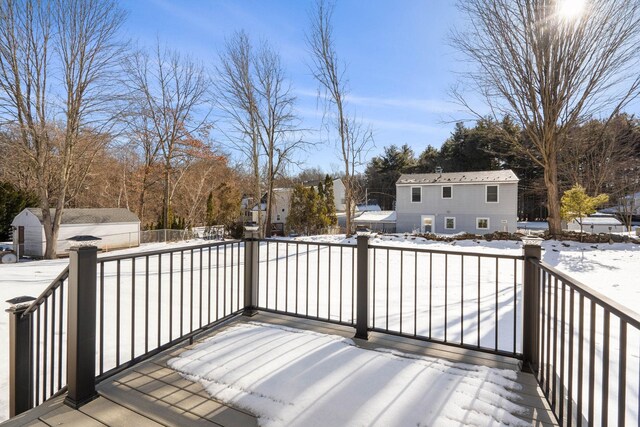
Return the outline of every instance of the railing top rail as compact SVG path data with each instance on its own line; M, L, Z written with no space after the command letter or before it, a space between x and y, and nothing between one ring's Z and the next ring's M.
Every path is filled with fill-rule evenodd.
M164 249L131 253L119 255L104 256L98 257L98 263L127 259L138 258L163 254L169 253L173 253L188 250L197 250L197 249L221 246L232 244L242 243L242 240L228 240L211 243L176 247Z
M298 240L274 239L267 238L258 239L259 242L276 243L288 244L305 245L315 246L334 247L342 247L355 248L356 246L355 244L345 243L320 242Z
M413 247L383 246L385 245L369 245L370 248L389 250L405 251L409 252L430 253L439 254L456 255L474 257L495 258L517 260L524 260L524 255L512 255L489 253L459 251L454 251L439 249L432 249Z
M549 273L554 277L560 280L581 294L587 297L608 311L626 322L630 325L640 330L640 314L613 300L584 284L572 278L568 275L541 261L531 257L528 261L538 266Z
M35 311L38 306L62 284L64 280L68 278L69 272L69 268L68 264L65 268L51 283L29 306L24 312L23 316L27 315Z

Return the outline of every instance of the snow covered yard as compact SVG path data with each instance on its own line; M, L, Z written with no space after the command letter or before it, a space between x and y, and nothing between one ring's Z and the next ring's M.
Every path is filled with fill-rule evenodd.
M543 260L580 281L632 309L640 302L639 290L637 285L640 274L640 246L631 244L593 245L568 242L547 241L543 243ZM391 254L389 262L379 249L375 259L377 278L375 285L377 296L375 326L379 327L389 318L389 329L396 328L402 318L406 328L411 328L415 319L412 314L398 316L397 309L401 300L398 290L401 264L405 266L402 276L409 292L405 307L409 314L413 309L412 299L416 294L411 291L415 278L413 274L415 266L419 267L418 281L424 282L427 259L423 253L415 257L409 250L400 263L399 250ZM51 261L42 261L0 265L0 296L5 300L21 295L37 296L67 264L67 259ZM453 243L427 241L423 239L400 236L379 236L371 239L371 244L401 248L457 251L471 254L522 255L522 243L513 241L460 241ZM449 341L457 339L464 333L466 343L475 343L475 333L467 337L466 330L471 330L479 324L482 333L481 343L489 347L493 344L492 316L477 322L475 314L463 323L454 320L459 316L461 295L458 288L449 289L449 304L453 307L446 322L442 322L446 312L442 308L444 302L434 300L443 296L434 291L433 336L439 338L445 333L444 323L448 324ZM499 268L498 293L500 308L500 345L509 350L513 342L513 297L520 298L519 292L513 292L514 278L511 261L505 260L507 265ZM338 265L341 258L346 268L353 261L350 249L341 254L338 247L331 249L333 268L326 269L328 247L322 247L321 264L317 263L317 250L306 260L313 277L319 276L321 287L330 282L334 287L339 281ZM328 296L324 287L317 299L310 293L311 309L320 315L328 312L337 319L336 307L342 307L344 320L352 319L352 302L347 296L351 290L344 289L345 301L343 305L336 303L339 294L335 286ZM0 321L0 418L7 418L8 349L8 315L3 315ZM465 291L465 299L480 300L480 313L493 313L495 294L489 294L487 301L474 294L475 284L472 276L470 290ZM490 261L487 265L483 260L481 279L483 289L493 290L495 285L495 270ZM355 243L355 239L346 239L342 236L316 236L303 239L308 242ZM638 337L630 336L629 366L635 370L638 366L638 349L630 344L638 341ZM143 251L206 243L196 240L188 243L144 245ZM273 303L278 296L281 309L286 295L281 287L279 296L272 287L267 291L262 289L262 305L268 292ZM385 292L384 283L385 269L390 270L389 309L380 299ZM471 255L464 263L464 277L474 274L478 266ZM637 382L630 382L627 397L629 402L637 402ZM289 309L306 298L306 294L289 293ZM124 287L131 280L131 268L124 262L121 274ZM144 329L136 329L136 355L143 346ZM452 274L462 276L460 262L450 255ZM266 244L262 243L260 277L265 277ZM286 254L286 245L279 244L278 259L292 258L292 253ZM136 276L144 272L144 256L136 262ZM418 320L424 321L428 305L418 306ZM136 305L144 307L145 292L136 292ZM106 341L105 352L109 358L113 358L115 348ZM473 312L476 302L464 303L465 315ZM106 284L114 281L113 266L109 266ZM144 309L137 311L137 325L143 325ZM630 405L628 415L631 420L636 419L634 405ZM276 269L269 270L270 285L275 282ZM155 272L151 282L152 302L155 283L159 277ZM521 285L521 266L516 269L515 280ZM166 278L168 265L164 261L161 275ZM157 259L150 258L150 272L157 264ZM287 270L280 268L279 280L286 276ZM347 270L344 279L347 284L352 272ZM417 295L424 296L425 288L418 288ZM274 246L271 242L271 261L275 255ZM108 290L105 296L109 302L113 297ZM199 267L199 260L195 258L194 271ZM141 277L136 283L144 287L144 281ZM166 291L163 295L163 303L168 303ZM636 370L629 378L639 378ZM427 334L423 326L417 333ZM140 251L136 248L118 253ZM615 338L612 342L612 352L615 352ZM151 312L151 319L155 318L158 312ZM238 246L236 260L241 259ZM130 329L125 326L123 333L127 334ZM603 338L598 334L597 340L600 344ZM520 351L519 335L516 350ZM609 373L614 377L618 372L614 370Z
M252 322L231 327L169 361L168 365L194 381L199 381L213 398L256 414L261 426L324 426L355 425L382 426L531 425L513 415L526 412L517 402L519 386L514 371L448 362L434 358L414 356L398 352L368 350L356 347L352 340L303 330Z

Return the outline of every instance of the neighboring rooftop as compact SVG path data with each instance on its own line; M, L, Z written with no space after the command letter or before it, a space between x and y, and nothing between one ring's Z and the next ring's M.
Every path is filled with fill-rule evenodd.
M576 222L583 225L606 225L619 226L623 224L615 217L602 215L597 215L599 216L594 216L579 218L576 219Z
M136 214L124 208L65 208L62 213L61 224L94 224L111 223L134 222L141 222ZM43 220L41 208L27 208L27 210L33 214L42 222ZM55 214L56 209L49 209L52 216Z
M431 184L454 183L483 183L506 182L519 182L518 178L512 170L500 170L496 171L457 172L443 173L413 174L405 174L401 175L396 184Z
M396 211L368 211L363 213L359 217L354 218L354 223L363 222L370 223L368 222L387 223L396 223Z

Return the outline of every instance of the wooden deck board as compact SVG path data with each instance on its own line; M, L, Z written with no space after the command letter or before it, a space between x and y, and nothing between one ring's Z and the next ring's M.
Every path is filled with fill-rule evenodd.
M29 425L35 427L62 424L96 426L177 426L234 427L257 426L257 419L252 415L211 399L199 383L190 381L167 367L167 361L209 337L240 322L258 322L353 338L355 330L351 327L308 319L261 312L253 317L239 316L232 321L201 336L191 345L175 347L118 374L98 385L99 397L76 411L63 405L63 397L54 398L33 410L1 424L9 427ZM463 363L511 370L517 372L518 397L514 402L525 408L525 413L513 414L533 426L553 426L557 423L533 376L518 370L518 361L507 357L380 333L371 333L369 341L354 339L356 345L368 349L392 349L411 354L438 358L457 363Z

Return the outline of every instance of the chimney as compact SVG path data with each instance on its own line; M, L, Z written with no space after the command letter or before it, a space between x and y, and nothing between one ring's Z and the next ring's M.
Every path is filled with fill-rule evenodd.
M443 172L443 170L441 166L436 166L435 171L435 173L439 174L441 176Z

